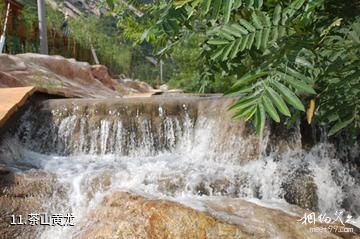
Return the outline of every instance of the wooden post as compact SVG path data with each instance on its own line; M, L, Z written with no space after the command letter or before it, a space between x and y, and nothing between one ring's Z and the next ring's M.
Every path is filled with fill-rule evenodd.
M7 25L9 15L10 11L10 3L8 3L7 8L6 15L4 23L3 32L0 39L0 55L3 51L3 48L5 44L5 40Z
M98 64L96 65L100 64L100 63L97 56L95 49L92 44L91 47L91 51L95 64Z
M163 60L160 60L160 83L162 86L163 82Z
M46 17L46 13L45 4L44 0L37 0L38 12L39 29L40 45L40 53L48 55L48 39L47 32Z

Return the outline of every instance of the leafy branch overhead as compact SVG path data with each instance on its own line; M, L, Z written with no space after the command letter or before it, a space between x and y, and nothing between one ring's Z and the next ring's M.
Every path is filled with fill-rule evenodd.
M290 36L296 32L292 25L292 20L298 16L299 10L303 7L305 0L294 1L286 7L277 4L272 11L265 12L261 10L263 5L263 1L234 1L230 0L218 1L206 0L208 1L183 1L175 2L176 9L185 8L191 5L191 10L187 10L192 14L199 7L201 14L210 22L206 31L208 38L204 46L205 54L210 56L211 61L231 62L249 53L251 51L257 51L263 54L284 37ZM301 111L305 111L305 108L298 96L299 93L312 94L317 94L313 88L314 82L312 78L296 70L296 68L291 68L288 62L285 64L266 65L242 76L238 81L230 90L227 94L237 95L242 94L240 100L229 109L234 112L233 119L243 118L253 122L258 132L261 133L265 126L266 117L268 116L277 122L280 122L280 115L291 117L289 106ZM239 8L243 12L238 13Z
M360 125L359 113L360 41L360 3L347 1L345 5L335 0L326 1L322 0L290 0L286 1L254 0L173 0L171 1L159 1L147 7L146 19L153 23L142 35L142 40L148 40L155 45L162 47L158 54L171 56L173 49L197 35L202 41L198 43L202 65L199 69L203 84L199 89L204 90L212 84L210 79L221 75L223 82L228 82L227 95L239 97L237 102L229 108L234 118L252 121L258 133L263 132L267 119L288 124L295 121L300 112L306 112L308 123L319 122L329 125L329 134L333 135L346 128L354 140L358 137ZM237 79L233 85L233 79Z

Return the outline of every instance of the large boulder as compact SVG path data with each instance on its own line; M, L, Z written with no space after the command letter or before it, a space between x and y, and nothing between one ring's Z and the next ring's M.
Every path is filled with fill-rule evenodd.
M79 62L74 59L69 59L59 56L52 56L29 53L25 54L13 55L0 54L0 87L14 87L35 86L41 88L46 88L48 92L63 95L69 97L113 98L122 96L134 92L136 93L141 91L112 79L106 67L101 65L92 66L85 62Z
M284 195L284 199L289 203L297 205L303 208L308 209L315 211L318 210L318 204L317 187L314 181L313 177L307 174L295 174L286 181L282 186L285 192Z
M174 239L196 239L229 238L233 239L240 238L254 238L258 239L273 238L290 238L297 239L310 238L318 239L325 238L329 239L334 238L356 238L356 229L354 234L345 233L336 235L328 232L320 233L314 233L309 230L312 227L322 225L306 225L299 222L300 217L294 215L305 212L300 209L294 207L289 209L292 213L286 213L280 210L263 207L250 202L238 199L220 198L216 200L199 200L195 205L199 206L202 210L197 210L172 201L154 199L150 199L134 194L123 192L116 192L105 199L102 206L97 208L88 215L89 220L85 224L81 226L81 234L75 238L80 239L106 238L147 239L169 238Z
M21 215L25 223L29 213L42 213L48 210L48 206L54 192L61 193L61 190L56 182L55 177L44 172L30 170L25 173L21 173L15 172L6 166L0 163L0 225L0 238L35 238L39 228L28 225L11 225L13 219L18 220L18 216Z
M106 86L111 89L114 90L116 90L117 82L113 80L108 71L107 67L103 65L92 65L91 68L92 75Z

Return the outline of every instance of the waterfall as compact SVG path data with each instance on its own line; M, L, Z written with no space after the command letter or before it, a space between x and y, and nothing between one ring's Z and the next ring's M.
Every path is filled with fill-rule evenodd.
M270 202L290 203L325 213L332 213L336 210L343 209L355 217L360 215L360 178L358 172L354 173L353 165L340 159L329 142L319 142L309 150L302 149L299 126L294 127L283 140L275 140L274 133L268 125L263 139L259 139L250 125L241 121L230 121L226 108L233 100L209 99L165 99L149 100L50 100L28 109L14 129L14 133L10 133L3 139L0 149L0 162L17 169L18 173L26 173L26 170L39 170L53 174L60 189L52 194L48 210L52 212L73 212L78 223L82 223L87 212L98 205L106 194L117 191L125 191L183 202L198 198L227 197L253 199ZM67 238L77 233L71 228L57 228L38 232L42 238ZM353 150L356 158L359 151Z

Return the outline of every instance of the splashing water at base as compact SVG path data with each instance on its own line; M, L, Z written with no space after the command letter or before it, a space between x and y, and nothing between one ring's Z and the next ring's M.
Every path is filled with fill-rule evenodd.
M155 156L139 157L108 155L49 156L24 150L22 162L31 167L56 175L57 183L63 187L67 195L53 195L49 205L48 211L52 213L74 213L76 224L85 224L89 219L87 214L99 206L105 196L118 191L128 191L147 196L181 202L191 207L199 209L198 198L215 198L222 196L237 198L245 198L249 200L260 199L263 204L271 207L271 202L281 202L285 205L283 185L299 170L309 169L309 174L313 176L317 190L319 210L330 214L342 208L341 202L350 196L350 192L343 192L345 186L350 186L354 204L359 196L360 188L353 178L349 176L344 168L341 175L336 175L341 178L333 179L332 172L341 165L336 159L315 157L327 150L327 145L318 145L309 154L296 153L288 154L280 161L270 157L266 157L241 165L232 163L219 162L202 158L196 158L191 154L183 155L175 153L161 153ZM71 238L78 233L74 227L54 227L42 232L41 238L65 238Z
M351 166L343 163L331 154L331 144L319 143L308 152L300 149L289 151L280 155L275 152L265 155L258 150L256 137L245 135L244 129L236 129L227 122L220 122L217 118L201 115L196 118L188 111L191 105L181 106L181 112L178 116L169 114L169 108L156 106L159 118L146 118L144 114L130 119L114 117L114 110L108 115L99 117L99 114L80 114L72 112L66 114L53 110L51 123L37 127L28 125L35 120L27 118L20 128L23 134L16 139L5 140L0 150L8 165L17 170L19 174L25 174L29 171L42 171L54 176L61 190L53 192L47 209L49 213L73 213L76 224L86 225L90 212L98 207L107 195L119 191L131 192L149 197L160 198L180 202L196 209L207 210L200 202L200 198L215 199L223 197L242 198L262 204L287 210L286 201L321 212L331 214L343 208L354 216L360 216L360 185L357 177L351 175ZM81 233L74 227L51 227L39 232L39 238L71 238Z

